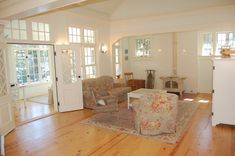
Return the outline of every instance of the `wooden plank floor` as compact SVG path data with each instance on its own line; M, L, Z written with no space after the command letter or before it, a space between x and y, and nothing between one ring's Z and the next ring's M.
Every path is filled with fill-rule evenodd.
M20 100L20 101L14 104L14 109L15 119L16 125L19 125L25 122L27 122L34 119L51 114L55 111L54 110L53 105L43 104L38 103L34 102L26 101L26 108L23 101L24 100Z
M170 155L185 156L235 156L235 127L223 125L215 127L211 127L211 96L207 94L199 94L198 96L192 95L183 95L188 98L188 100L192 99L197 100L209 100L209 103L202 103L192 119L188 128L181 141L177 144L173 145L164 143L160 141L145 138L95 127L81 124L78 122L94 114L88 110L78 111L67 113L58 113L52 116L26 124L19 126L6 137L6 156L78 156L82 155L97 156L111 156L115 155L122 156L166 156Z

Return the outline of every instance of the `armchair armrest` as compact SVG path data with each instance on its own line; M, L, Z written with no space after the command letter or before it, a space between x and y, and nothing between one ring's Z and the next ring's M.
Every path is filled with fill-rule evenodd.
M139 99L135 99L132 103L131 101L132 109L138 114L140 110L140 100Z

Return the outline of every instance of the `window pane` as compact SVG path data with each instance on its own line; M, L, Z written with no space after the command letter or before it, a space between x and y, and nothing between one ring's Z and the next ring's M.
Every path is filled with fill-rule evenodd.
M72 27L69 27L69 34L72 34Z
M87 29L84 29L84 36L88 36Z
M95 43L95 39L94 30L92 30L84 29L84 42L87 43Z
M85 65L90 65L95 64L95 53L94 48L91 48L87 47L85 48L84 49L85 61Z
M96 67L94 66L89 66L87 67L86 68L86 78L95 78L96 76Z
M76 36L73 36L73 42L76 43L77 41L77 40Z
M31 82L35 82L39 81L39 72L38 65L39 67L38 60L38 54L36 50L29 50L28 53L29 71L29 76L30 74L29 81Z
M42 80L46 80L46 81L50 80L50 74L49 65L48 50L40 50L40 62L41 74Z
M72 28L72 34L75 35L76 35L76 28Z
M115 56L115 63L119 63L119 57L117 56Z
M17 59L16 60L16 73L17 83L21 83L19 84L25 83L27 82L26 65L26 52L23 50L16 50L15 53Z
M212 37L212 33L206 33L204 34L203 34L202 53L201 55L204 56L208 56L212 55L213 51L213 44Z
M226 33L218 33L217 36L217 42L215 55L222 55L220 54L221 48L222 47L226 45Z
M38 23L39 31L44 31L44 24L42 23Z
M38 24L36 22L32 22L32 30L34 31L38 31Z
M20 30L12 30L12 38L15 39L19 39L19 34L20 36L19 31Z
M38 40L38 32L33 32L33 40Z
M62 58L61 58L62 63L63 79L64 83L68 84L77 82L77 67L75 55L75 51L69 50L65 50L62 54Z
M15 29L19 29L19 21L17 20L12 20L11 24L12 22L12 28Z
M49 33L45 33L45 39L46 41L50 41L50 34Z
M229 45L231 49L235 49L235 32L231 32L230 34L229 32L229 41L228 45Z
M45 24L45 32L50 32L49 25L50 24Z
M121 69L120 64L116 64L115 67L116 75L121 75Z
M21 30L20 33L20 37L22 40L26 40L27 38L27 32L25 30Z
M80 35L80 30L81 29L77 28L77 35Z
M4 29L4 36L6 36L8 38L12 38L11 35L11 30L9 29Z
M80 29L78 28L72 27L67 28L70 30L68 30L69 32L68 36L69 34L69 42L74 43L80 43Z
M19 21L20 25L20 29L22 29L26 30L26 22L23 20L21 20Z
M39 32L39 39L40 41L44 41L45 39L44 32Z
M143 57L150 56L151 44L150 40L148 39L137 39L136 42L136 56L141 57Z

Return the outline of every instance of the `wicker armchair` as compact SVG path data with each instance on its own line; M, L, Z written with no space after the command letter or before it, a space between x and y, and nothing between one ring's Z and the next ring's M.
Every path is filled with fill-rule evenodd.
M163 133L175 133L176 129L177 106L178 102L178 96L174 94L166 93L148 93L138 100L135 100L132 104L135 114L135 127L137 131L141 134L146 135L157 135Z

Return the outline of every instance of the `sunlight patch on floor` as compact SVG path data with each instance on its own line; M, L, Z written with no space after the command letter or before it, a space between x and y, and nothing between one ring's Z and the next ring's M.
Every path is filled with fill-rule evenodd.
M194 99L189 98L185 98L184 101L194 101Z
M209 100L198 100L199 103L209 103Z

